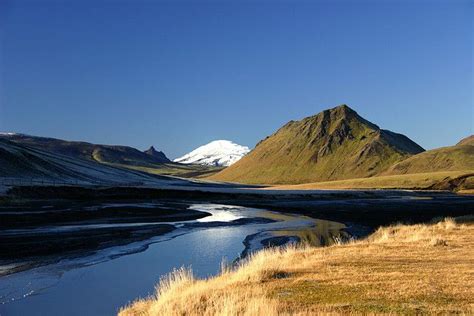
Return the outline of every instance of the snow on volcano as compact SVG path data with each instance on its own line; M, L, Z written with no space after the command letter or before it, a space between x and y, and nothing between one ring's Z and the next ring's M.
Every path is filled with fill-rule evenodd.
M186 164L197 164L215 166L230 166L239 160L248 153L251 151L247 146L242 146L227 140L216 140L199 147L187 154L173 161L176 162Z

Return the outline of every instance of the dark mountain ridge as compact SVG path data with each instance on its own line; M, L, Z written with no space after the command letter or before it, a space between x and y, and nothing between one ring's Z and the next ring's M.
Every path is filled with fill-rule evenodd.
M153 147L155 146L150 146L150 148L144 151L144 153L154 158L163 162L170 162L170 161L162 151L158 151Z
M162 163L167 163L171 161L161 152L154 151L152 154L144 152L128 146L112 145L102 145L79 141L68 141L54 138L34 136L19 134L2 134L0 138L6 139L24 146L30 146L51 152L76 158L86 159L103 163L130 165L150 166Z

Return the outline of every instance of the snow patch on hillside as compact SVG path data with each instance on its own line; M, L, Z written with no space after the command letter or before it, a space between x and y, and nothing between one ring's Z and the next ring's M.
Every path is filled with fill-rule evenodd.
M242 146L227 140L216 140L200 147L181 157L174 160L176 162L186 164L196 164L216 166L230 166L239 160L251 150L246 146Z

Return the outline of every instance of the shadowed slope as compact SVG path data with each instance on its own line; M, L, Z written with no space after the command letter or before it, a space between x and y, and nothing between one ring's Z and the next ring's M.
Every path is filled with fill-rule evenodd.
M152 174L161 175L171 175L190 178L208 176L219 171L222 168L210 167L212 166L187 165L171 162L162 151L158 151L152 146L143 152L128 146L101 145L77 141L69 141L58 139L20 134L4 133L0 135L0 140L4 139L21 145L43 150L51 153L100 163L106 165L140 171ZM8 169L5 166L4 170Z
M126 146L102 145L85 142L75 141L68 141L59 139L26 135L20 134L6 134L1 137L19 144L33 147L59 154L82 159L93 160L98 162L120 164L128 165L151 166L156 164L170 162L170 161L162 152L158 152L151 148L147 152L142 152L134 148Z
M424 150L404 135L381 129L376 125L362 118L353 110L346 105L342 105L299 121L291 121L285 125L272 135L261 141L250 153L235 164L210 178L217 180L250 183L273 184L278 183L300 183L364 177L377 175L395 163Z
M117 168L90 160L77 158L48 151L33 147L23 146L17 143L0 138L0 178L4 177L20 179L26 179L39 178L45 180L51 180L83 184L97 183L115 185L113 184L134 183L165 184L182 183L185 182L170 178L151 175L142 172L126 169Z

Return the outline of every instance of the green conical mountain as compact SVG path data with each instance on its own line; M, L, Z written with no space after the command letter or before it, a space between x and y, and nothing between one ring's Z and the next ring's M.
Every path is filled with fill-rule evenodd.
M364 119L346 105L342 105L298 121L291 121L285 125L272 135L261 141L249 154L233 165L210 178L215 180L265 184L288 183L302 183L373 176L380 173L396 163L412 155L424 151L421 147L403 135L381 129L376 125Z

